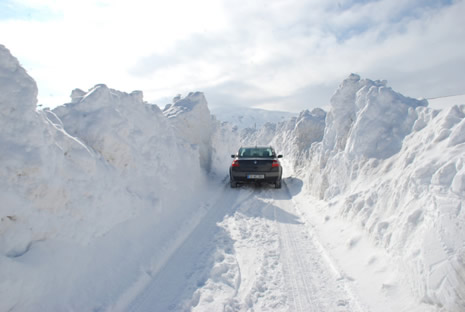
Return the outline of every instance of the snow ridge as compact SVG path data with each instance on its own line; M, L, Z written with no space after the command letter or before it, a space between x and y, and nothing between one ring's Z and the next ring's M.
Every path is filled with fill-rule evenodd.
M211 144L213 123L205 96L200 92L193 93L189 93L187 97L183 98L179 96L174 99L174 104L166 107L163 111L163 113L168 119L174 127L177 136L184 139L192 144L195 144L199 151L199 159L201 167L210 172L211 167L212 151Z
M325 149L335 151L346 150L349 154L360 155L370 158L386 159L399 151L404 137L409 133L416 118L415 108L419 106L426 106L428 102L404 97L386 86L386 81L361 80L359 75L351 74L341 85L331 99L331 109L328 115L323 144Z
M292 139L282 140L283 136L295 139L295 127L292 122L287 129L282 125L266 125L268 129L280 129L279 134L270 137L269 130L257 130L255 140L261 140L262 144L273 144L285 153L287 163L295 174L304 181L304 187L313 195L330 203L332 217L345 219L359 225L375 244L386 249L396 262L404 276L403 282L408 284L420 301L451 311L462 311L465 307L465 283L463 277L465 246L465 213L462 208L465 203L464 189L465 157L465 106L454 106L441 111L428 108L425 100L420 101L402 96L386 86L386 82L367 80L353 74L343 81L331 100L331 107L326 117L323 138L309 147L291 143Z
M5 47L0 46L0 144L2 152L0 156L0 197L2 201L0 208L0 310L35 311L39 303L42 310L95 310L102 298L115 298L125 291L130 283L139 276L141 266L154 273L167 255L149 253L148 245L164 250L170 250L166 245L187 234L192 226L189 221L200 217L205 210L189 208L199 198L206 196L199 186L204 184L205 172L199 165L199 149L191 139L207 142L212 134L204 133L208 138L178 136L180 130L175 128L175 117L168 119L156 105L145 104L141 91L126 93L111 89L101 83L88 91L76 90L72 91L72 102L52 110L36 110L37 85ZM187 119L211 119L207 109L202 111L207 115L196 114L194 109L181 117ZM74 294L85 291L85 300ZM116 276L128 284L115 283ZM178 189L183 189L183 197L178 196ZM115 275L116 266L120 268L119 274ZM136 244L148 240L152 242Z

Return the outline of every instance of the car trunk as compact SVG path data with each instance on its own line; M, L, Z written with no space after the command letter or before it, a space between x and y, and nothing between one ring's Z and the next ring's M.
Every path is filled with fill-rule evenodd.
M264 159L256 158L240 159L239 157L238 164L239 162L239 167L234 167L234 171L247 172L268 172L273 171L274 168L272 168L273 159Z

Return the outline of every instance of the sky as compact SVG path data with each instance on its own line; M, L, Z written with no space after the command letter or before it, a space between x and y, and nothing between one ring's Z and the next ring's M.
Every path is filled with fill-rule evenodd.
M0 43L6 46L37 82L39 90L38 103L46 107L53 107L69 102L71 91L76 88L87 90L100 83L124 92L142 89L145 101L162 106L171 102L173 97L193 91L204 91L210 107L226 105L254 107L295 112L316 107L325 107L340 83L353 72L372 80L386 80L393 89L407 96L429 98L465 93L465 0L221 0L168 0L162 1L130 0L0 0Z

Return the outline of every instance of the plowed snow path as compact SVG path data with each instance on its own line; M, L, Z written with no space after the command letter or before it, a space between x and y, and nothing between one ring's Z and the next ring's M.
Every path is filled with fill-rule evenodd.
M206 216L189 237L176 251L159 273L152 277L146 288L135 297L125 310L134 311L361 311L360 307L350 292L349 281L343 278L332 265L323 248L311 235L311 229L297 216L291 195L285 186L280 190L271 189L266 187L258 188L252 186L232 190L226 188L220 201L213 205Z
M281 256L284 269L285 280L288 290L290 311L361 311L357 301L351 296L348 283L334 267L320 244L311 236L310 229L298 219L295 223L290 217L296 214L294 203L285 196L283 198L271 201L275 206L275 218L279 231Z

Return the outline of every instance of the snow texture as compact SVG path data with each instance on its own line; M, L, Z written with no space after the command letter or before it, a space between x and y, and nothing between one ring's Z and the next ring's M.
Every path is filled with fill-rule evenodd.
M212 114L219 120L235 125L240 130L247 128L257 129L262 127L266 122L277 123L287 120L299 114L279 111L272 111L256 108L252 108L241 106L218 106L211 109Z
M199 151L199 160L201 167L208 171L211 169L211 148L212 130L213 124L207 102L204 96L201 92L194 92L196 93L191 93L185 98L178 97L174 99L174 104L164 109L163 113L173 125L177 136L182 138L191 143L196 145Z
M218 311L465 311L465 105L449 105L441 110L428 107L428 101L408 98L392 90L385 81L372 81L353 74L343 81L331 99L328 113L320 109L308 110L286 120L264 123L262 127L245 128L211 117L205 96L199 92L177 97L163 110L144 101L142 91L124 93L100 84L86 91L77 88L71 92L71 102L53 109L36 110L37 85L4 46L0 47L0 311ZM282 161L285 174L283 189L245 187L232 190L227 186L227 172L231 156L241 144L273 145L284 157Z
M131 246L132 253L122 247L149 238L155 248L168 248L167 244L184 235L181 230L174 231L181 224L185 224L186 232L195 215L202 215L202 210L192 210L186 202L193 204L199 191L196 185L205 180L205 174L199 165L200 153L196 144L178 136L170 122L157 106L143 103L141 92L136 91L129 94L110 89L104 85L97 85L86 92L73 90L72 102L52 110L36 110L37 86L6 48L0 46L1 103L0 162L0 199L0 244L1 264L0 277L0 311L15 309L23 311L37 310L37 304L45 310L92 310L93 306L108 294L121 292L127 286L114 283L114 271L123 257L126 261L121 279L129 282L139 275L139 266L144 264L150 271L154 260L154 271L165 254L143 256L148 244ZM178 197L180 188L186 197ZM100 277L92 283L93 275Z
M442 110L435 110L427 107L427 102L404 97L386 86L386 82L371 81L352 74L340 86L331 99L331 108L327 115L323 140L313 145L305 155L298 145L290 146L274 137L270 139L266 132L257 138L264 144L273 143L287 155L295 175L301 177L308 192L330 204L331 214L359 225L374 244L383 247L401 267L407 283L421 301L451 311L465 310L465 287L464 272L465 236L464 187L465 141L465 106L455 106ZM279 135L290 137L295 130L291 127Z

